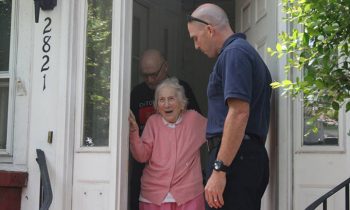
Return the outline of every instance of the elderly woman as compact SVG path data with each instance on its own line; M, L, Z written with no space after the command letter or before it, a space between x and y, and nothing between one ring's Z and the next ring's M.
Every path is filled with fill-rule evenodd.
M157 113L151 116L147 122L141 138L139 136L137 124L131 112L129 117L130 129L130 142L131 152L133 156L137 161L146 163L141 180L141 191L139 199L140 203L140 210L204 210L204 203L202 179L200 160L200 147L205 141L206 119L194 110L186 110L187 100L184 93L184 88L180 86L177 79L173 78L165 79L156 89L154 106Z

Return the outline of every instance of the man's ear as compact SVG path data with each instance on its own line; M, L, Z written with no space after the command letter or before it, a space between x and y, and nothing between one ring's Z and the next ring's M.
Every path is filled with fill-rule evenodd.
M206 28L208 32L210 37L213 37L215 33L215 28L211 25L207 25Z

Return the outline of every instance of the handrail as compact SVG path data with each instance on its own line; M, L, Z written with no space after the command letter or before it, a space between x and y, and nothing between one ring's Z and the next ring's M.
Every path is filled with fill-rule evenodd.
M313 210L317 208L320 204L323 204L323 210L327 210L327 199L337 192L343 188L345 188L345 210L349 210L349 188L350 178L347 179L340 184L325 194L308 206L305 210Z
M41 177L40 178L40 209L38 210L48 210L51 204L53 199L53 195L51 185L47 167L45 155L43 151L39 149L36 149L37 155L37 156L36 160L39 166L40 170Z

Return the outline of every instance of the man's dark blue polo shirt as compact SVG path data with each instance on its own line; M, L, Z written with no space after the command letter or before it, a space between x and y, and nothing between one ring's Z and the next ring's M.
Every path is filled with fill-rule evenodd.
M268 130L269 124L270 106L271 86L270 88L271 78L269 70L260 56L257 52L245 39L245 35L238 32L227 39L224 43L209 79L207 91L208 99L208 113L207 138L213 137L222 134L225 120L228 110L227 99L232 98L239 99L248 102L250 106L250 113L245 133L254 134L265 140Z

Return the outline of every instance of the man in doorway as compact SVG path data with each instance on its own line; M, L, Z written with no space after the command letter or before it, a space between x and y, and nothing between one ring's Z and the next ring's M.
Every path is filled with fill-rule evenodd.
M140 67L140 71L144 81L133 88L131 92L131 99L130 103L131 109L135 116L136 120L139 127L139 134L141 135L147 120L149 116L156 112L153 107L154 94L156 86L168 77L168 63L159 51L155 49L148 49L142 54L139 65ZM132 164L130 187L130 204L129 206L130 210L138 210L139 208L140 180L144 166L144 165L131 158ZM199 107L191 88L186 82L179 80L180 85L184 87L186 96L188 100L188 105L187 109L194 109L200 113Z
M210 76L207 89L208 99L208 121L206 133L208 141L209 157L207 173L207 183L205 187L205 196L209 209L236 210L256 210L260 209L262 197L267 186L269 178L269 161L264 144L268 133L270 109L271 84L271 75L266 65L255 49L246 41L244 34L234 33L229 24L227 16L223 9L213 4L208 3L199 6L188 18L188 30L196 49L200 50L210 58L218 57Z

